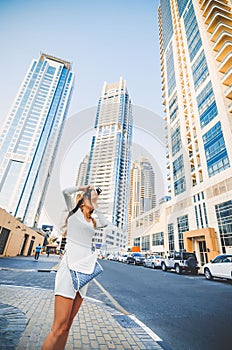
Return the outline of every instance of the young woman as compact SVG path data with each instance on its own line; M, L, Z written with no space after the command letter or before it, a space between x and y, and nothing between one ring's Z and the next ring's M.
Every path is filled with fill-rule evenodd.
M92 240L95 230L93 229L107 226L107 222L102 212L98 209L97 200L101 191L99 188L95 189L91 186L79 187L81 188L74 187L66 189L63 192L69 213L67 220L67 241L65 249L65 254L61 261L56 277L55 286L55 292L54 319L52 327L42 347L42 350L64 350L71 326L86 294L87 288L86 284L78 293L74 290L70 273L69 268L85 273L92 273L97 259L97 254L91 252ZM77 195L76 204L74 201L73 194L82 191L82 194Z

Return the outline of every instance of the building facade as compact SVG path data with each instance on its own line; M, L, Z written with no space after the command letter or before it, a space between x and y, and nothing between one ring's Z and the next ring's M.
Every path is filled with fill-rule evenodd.
M117 233L113 231L105 239L105 244L112 245L116 244L125 246L127 244L128 212L131 154L132 130L132 111L131 102L126 85L126 81L121 78L119 82L109 84L105 83L103 87L101 96L98 105L95 123L96 134L93 136L88 166L87 171L86 182L98 186L102 187L102 192L99 198L99 204L109 222L124 233Z
M36 227L38 222L46 191L53 165L64 121L68 111L74 81L74 77L70 63L61 59L42 53L39 58L33 60L25 77L2 128L0 138L0 206L15 216L20 218L25 224L31 227Z
M131 222L136 218L156 207L155 181L155 175L151 164L148 159L144 157L139 157L141 158L132 163L130 178L130 192L129 215L129 220L128 245L131 246L133 245L133 241L131 235ZM136 223L140 226L144 226L151 223L154 219L152 214L151 216L146 216L147 222L142 221Z
M202 265L219 253L232 252L232 67L232 13L231 2L226 0L160 0L159 12L160 50L163 99L165 113L167 146L167 163L170 201L165 204L165 214L162 220L163 224L164 240L163 252L186 249L197 253L198 259ZM155 225L151 230L150 234L156 231Z

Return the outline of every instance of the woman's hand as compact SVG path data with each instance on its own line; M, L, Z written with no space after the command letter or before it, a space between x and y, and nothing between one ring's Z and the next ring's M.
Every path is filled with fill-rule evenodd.
M93 187L89 185L85 186L82 186L78 188L78 191L82 191L85 192L89 189L93 189Z

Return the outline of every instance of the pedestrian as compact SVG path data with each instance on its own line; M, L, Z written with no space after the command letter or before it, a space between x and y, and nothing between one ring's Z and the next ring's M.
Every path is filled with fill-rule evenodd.
M40 253L42 248L41 245L42 244L40 244L36 246L35 257L34 256L35 260L36 260L40 259L39 258Z
M47 249L47 257L49 257L50 253L50 249L48 247Z
M61 248L59 251L59 259L61 259L63 255L63 250Z
M97 252L92 252L92 239L96 228L107 226L107 222L103 214L97 204L98 197L101 192L100 188L95 188L91 186L85 186L80 188L74 187L63 190L64 196L69 213L66 220L66 231L67 241L64 255L61 261L56 275L55 286L55 293L54 318L52 327L42 346L42 350L63 350L66 344L71 326L75 317L79 310L86 293L88 284L77 291L74 289L69 268L70 265L75 265L77 270L86 274L91 274L97 261ZM73 193L77 193L76 200L76 204L73 198Z

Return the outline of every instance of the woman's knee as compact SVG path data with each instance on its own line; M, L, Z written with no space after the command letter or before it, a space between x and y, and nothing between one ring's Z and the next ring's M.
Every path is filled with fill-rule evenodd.
M67 334L68 332L69 334L70 327L69 323L64 323L66 324L63 324L59 326L52 327L51 332L56 337L60 337Z

